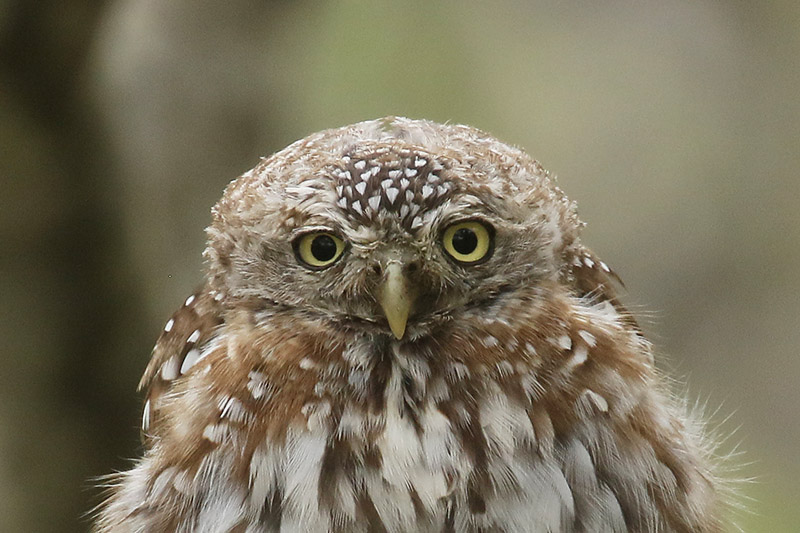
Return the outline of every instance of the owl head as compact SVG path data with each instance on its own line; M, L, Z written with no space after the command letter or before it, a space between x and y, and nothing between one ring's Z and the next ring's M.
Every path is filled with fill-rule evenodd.
M576 247L580 225L573 206L534 159L474 128L391 117L320 132L297 142L266 159L232 183L214 209L206 255L212 288L227 301L271 312L280 311L337 328L363 330L400 339L413 339L427 334L471 307L488 306L506 294L562 277L570 253Z

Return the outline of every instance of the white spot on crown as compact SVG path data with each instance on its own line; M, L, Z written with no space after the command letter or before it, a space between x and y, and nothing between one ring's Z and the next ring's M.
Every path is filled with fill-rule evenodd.
M442 171L446 168L441 164L431 160L430 155L405 149L398 150L388 147L377 147L371 152L352 159L352 167L357 175L354 184L349 172L340 167L331 170L331 175L339 180L335 187L337 196L336 205L360 218L373 218L387 212L399 214L400 223L407 228L414 229L420 227L415 217L423 208L427 209L438 204L453 188L452 184L446 182L441 174L430 174L432 168ZM349 160L343 157L341 162L347 165Z

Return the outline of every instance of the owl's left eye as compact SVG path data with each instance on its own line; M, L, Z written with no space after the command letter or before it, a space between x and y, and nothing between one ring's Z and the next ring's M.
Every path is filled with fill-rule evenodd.
M301 236L295 243L295 252L299 260L306 265L314 269L322 269L327 267L334 263L343 253L345 246L343 240L329 232L315 232Z
M492 250L492 241L493 231L490 227L480 222L472 220L453 224L446 229L442 237L442 244L448 255L457 262L464 265L477 264L489 258Z

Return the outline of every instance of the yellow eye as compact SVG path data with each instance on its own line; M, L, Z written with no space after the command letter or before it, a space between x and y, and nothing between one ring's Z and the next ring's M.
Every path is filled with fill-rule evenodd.
M300 260L308 266L317 269L321 269L329 266L335 262L342 254L345 246L343 241L333 234L326 232L316 232L301 236L295 245L296 254Z
M443 245L447 253L456 261L463 264L474 264L489 257L492 246L492 236L489 228L480 222L474 221L467 221L451 225L445 231L443 237Z

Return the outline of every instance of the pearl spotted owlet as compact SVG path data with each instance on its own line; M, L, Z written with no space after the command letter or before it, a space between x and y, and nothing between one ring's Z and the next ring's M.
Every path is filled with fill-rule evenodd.
M719 489L706 449L679 400L672 396L654 368L651 347L616 296L616 274L581 243L576 209L535 159L473 128L391 117L313 134L268 158L230 184L214 210L205 255L208 275L202 288L187 298L163 329L140 385L147 392L142 423L146 452L131 470L115 476L94 527L97 532L193 531L198 532L722 532Z

